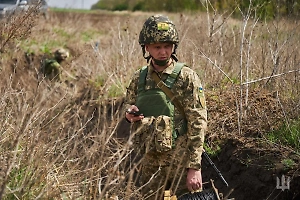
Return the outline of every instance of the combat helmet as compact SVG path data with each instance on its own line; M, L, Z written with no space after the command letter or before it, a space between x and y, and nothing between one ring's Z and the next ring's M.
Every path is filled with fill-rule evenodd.
M140 32L139 39L139 43L141 46L143 51L143 55L145 59L149 60L151 56L149 56L145 57L145 45L148 44L163 42L170 42L174 44L174 50L171 57L176 61L178 61L177 57L176 56L176 50L179 42L179 38L178 33L175 26L171 20L166 16L162 15L153 15L146 20Z
M66 50L62 48L57 49L54 53L54 55L55 59L60 60L64 60L68 58L69 56L69 52Z

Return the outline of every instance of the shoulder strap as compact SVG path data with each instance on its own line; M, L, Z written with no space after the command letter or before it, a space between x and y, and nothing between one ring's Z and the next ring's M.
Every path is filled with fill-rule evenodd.
M168 77L165 81L165 84L170 88L172 88L176 79L184 65L186 64L184 63L175 63L175 67L171 74Z
M178 100L167 85L161 80L155 71L153 71L151 75L154 80L159 88L165 93L179 110L182 115L185 116L184 110L182 106ZM183 66L182 64L182 66L181 69Z
M148 70L147 66L143 66L140 71L139 81L138 86L138 93L139 93L144 90L145 86L145 82Z

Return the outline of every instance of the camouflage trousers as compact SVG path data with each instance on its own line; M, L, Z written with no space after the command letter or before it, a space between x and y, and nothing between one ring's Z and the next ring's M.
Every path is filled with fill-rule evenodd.
M144 198L142 199L153 200L163 200L163 195L165 190L171 190L175 195L179 196L187 192L186 183L187 171L185 166L186 162L185 149L181 148L185 143L183 138L178 138L176 142L176 148L172 150L165 152L161 152L151 151L144 155L141 164L141 171L139 180L139 184L142 189L141 191Z

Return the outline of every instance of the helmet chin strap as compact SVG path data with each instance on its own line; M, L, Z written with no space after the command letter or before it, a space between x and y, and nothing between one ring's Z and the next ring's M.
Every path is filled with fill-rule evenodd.
M175 55L177 54L173 54L172 53L171 58L173 58L173 59L176 63L178 60L177 56Z
M178 60L177 56L176 55L176 50L178 46L178 44L177 46L175 43L173 52L171 56L173 59L173 61L174 59L176 63Z

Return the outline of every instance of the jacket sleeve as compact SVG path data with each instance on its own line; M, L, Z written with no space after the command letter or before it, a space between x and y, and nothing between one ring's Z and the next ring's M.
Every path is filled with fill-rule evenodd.
M187 120L188 124L187 134L188 156L188 161L185 168L189 168L200 169L201 167L201 157L203 149L204 139L205 133L207 129L207 114L206 103L204 93L200 79L196 72L190 69L185 71L184 79L183 83L185 90L183 90L183 97L182 101Z
M125 112L131 105L135 105L136 99L137 98L138 82L140 70L139 70L135 72L130 82L128 87L127 88L126 94L124 102L124 104Z

